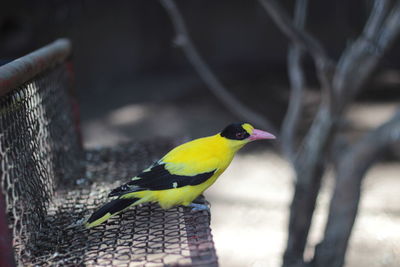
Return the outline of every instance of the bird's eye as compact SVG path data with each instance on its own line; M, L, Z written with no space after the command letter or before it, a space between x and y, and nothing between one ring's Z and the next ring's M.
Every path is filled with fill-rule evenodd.
M238 132L240 133L236 133L236 137L239 139L243 138L244 137L244 133L242 132Z

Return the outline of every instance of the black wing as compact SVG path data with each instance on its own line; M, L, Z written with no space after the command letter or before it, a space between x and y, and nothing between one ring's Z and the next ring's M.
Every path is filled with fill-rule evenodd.
M165 164L158 164L153 166L147 171L141 173L135 177L129 182L111 191L109 197L122 195L128 193L146 190L164 190L183 187L189 185L198 185L204 182L210 178L214 174L216 170L199 174L193 176L189 176L172 174L165 168Z

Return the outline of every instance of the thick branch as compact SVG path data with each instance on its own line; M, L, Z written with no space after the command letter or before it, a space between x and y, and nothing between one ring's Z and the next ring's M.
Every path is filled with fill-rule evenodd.
M264 117L247 107L232 95L222 84L219 80L212 72L207 64L200 55L194 45L190 38L182 16L178 8L173 0L160 0L161 4L163 5L169 16L176 32L176 44L182 48L186 56L199 75L208 86L212 93L235 115L244 120L252 122L261 127L268 129L273 132L276 132L275 127L267 120Z
M282 126L282 141L281 143L283 152L290 161L294 162L295 152L295 138L302 111L303 92L305 85L305 78L304 71L302 67L302 58L304 54L304 51L299 44L294 44L290 46L288 54L288 70L291 87L291 90L288 107ZM296 3L294 19L294 22L300 30L304 28L307 11L308 0L298 0Z
M387 16L388 4L386 0L378 4L379 0L375 0L374 8L370 16L362 34L355 43L345 50L338 65L338 70L333 77L334 68L332 62L328 57L319 43L305 31L297 28L286 13L275 0L259 0L280 29L285 33L294 44L301 47L311 54L315 62L317 73L322 89L322 100L317 114L294 160L294 164L297 179L290 214L288 240L284 258L284 266L296 266L303 265L303 255L311 222L316 200L325 166L325 161L336 127L337 121L341 116L344 109L376 66L377 62L393 41L398 34L400 23L397 13L400 6L400 0L396 4L389 16Z
M332 96L331 84L332 62L328 57L320 44L304 30L299 28L293 24L284 10L273 0L259 0L280 29L287 35L294 45L303 49L310 53L315 62L317 73L322 89L322 102L315 119L303 142L302 146L292 159L296 173L296 184L290 212L287 247L285 251L283 266L298 266L303 264L303 255L309 230L311 225L312 217L321 182L321 178L325 168L325 157L324 152L330 139L334 123L334 119L331 112L332 108L331 102ZM294 86L304 86L304 81L298 80L305 75L299 72L299 66L294 65L291 69L291 74L292 84L300 81L300 84L294 84ZM291 55L292 60L297 58L293 51ZM299 111L299 103L292 103ZM300 89L298 87L296 93L299 93Z
M343 266L346 250L353 225L357 214L361 191L360 190L362 181L367 171L378 158L382 151L394 144L400 144L400 108L393 118L381 126L365 135L359 142L352 146L342 158L339 164L337 172L335 189L330 204L329 215L325 231L324 239L316 248L314 259L315 266L338 267Z
M284 266L297 266L302 265L304 252L315 206L316 201L320 187L321 181L325 168L325 160L326 154L324 153L331 139L334 125L331 114L328 108L321 105L314 121L305 139L304 144L295 159L294 166L296 173L296 177L295 192L292 201L290 212L287 247L285 251L284 260Z

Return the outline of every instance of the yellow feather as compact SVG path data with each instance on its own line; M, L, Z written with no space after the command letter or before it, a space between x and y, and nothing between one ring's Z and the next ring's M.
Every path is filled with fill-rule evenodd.
M252 134L254 129L255 128L251 125L247 123L243 123L245 124L242 124L243 129L244 129L250 134Z
M91 223L87 223L86 221L85 226L87 228L91 228L99 225L105 221L107 220L114 215L116 214L107 213L107 214Z
M249 141L229 140L218 135L197 139L181 145L173 149L160 160L166 164L166 168L171 174L191 176L215 170L217 171L205 182L201 184L193 186L186 186L179 188L174 188L166 190L159 190L151 191L149 190L125 194L120 198L143 198L139 203L148 202L158 202L161 207L165 209L178 205L188 205L214 183L230 164L236 151Z

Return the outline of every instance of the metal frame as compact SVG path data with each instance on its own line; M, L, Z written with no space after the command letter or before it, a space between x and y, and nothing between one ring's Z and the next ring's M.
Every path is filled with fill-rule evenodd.
M6 64L0 67L0 96L2 96L31 79L45 70L55 65L64 61L71 53L71 42L67 39L58 39L52 43L24 56Z
M64 61L71 53L71 42L67 39L59 39L54 42L35 51L2 66L0 66L0 97L3 96L22 85L36 76L55 65ZM16 266L10 230L8 227L7 213L4 193L0 189L0 266L8 267L9 266Z

